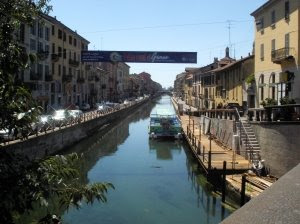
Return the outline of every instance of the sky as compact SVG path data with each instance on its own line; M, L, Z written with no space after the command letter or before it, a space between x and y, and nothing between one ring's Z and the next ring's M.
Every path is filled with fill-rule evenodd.
M239 58L247 56L252 50L254 38L254 18L249 14L266 2L268 0L150 0L51 0L50 4L54 7L50 14L85 38L90 41L89 50L126 51L170 51L197 52L197 64L163 64L141 63L127 63L130 67L130 73L139 73L144 71L150 73L153 80L160 83L164 87L172 86L177 75L184 71L186 67L200 67L211 63L215 57L221 58L225 56L225 47L230 46L231 57Z

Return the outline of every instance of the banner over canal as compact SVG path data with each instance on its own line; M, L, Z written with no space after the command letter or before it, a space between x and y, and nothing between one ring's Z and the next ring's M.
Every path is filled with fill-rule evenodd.
M197 63L197 52L155 52L133 51L81 51L81 62L119 62L142 63L188 63L186 64L193 63Z

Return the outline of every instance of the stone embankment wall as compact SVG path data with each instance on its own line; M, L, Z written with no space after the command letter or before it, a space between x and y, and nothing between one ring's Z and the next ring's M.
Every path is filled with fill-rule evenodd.
M14 143L1 147L1 150L14 151L14 153L27 156L30 160L43 158L46 156L55 154L67 147L68 147L93 134L98 130L105 125L117 120L125 117L138 107L143 104L149 100L144 101L139 103L121 110L118 110L114 112L101 117L90 120L73 126L65 127L57 131L40 134L39 136L30 138L27 140L16 143Z
M266 165L270 167L271 174L279 177L283 175L300 163L300 123L294 122L251 122L254 132L259 142L261 149L261 156L265 161Z

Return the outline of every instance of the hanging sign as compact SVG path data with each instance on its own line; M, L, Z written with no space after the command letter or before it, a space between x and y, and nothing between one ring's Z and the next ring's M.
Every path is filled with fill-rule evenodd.
M197 52L153 52L131 51L81 51L81 62L119 62L140 63L197 63Z

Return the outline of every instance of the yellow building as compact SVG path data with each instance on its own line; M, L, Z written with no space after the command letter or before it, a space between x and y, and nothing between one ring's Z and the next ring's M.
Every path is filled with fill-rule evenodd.
M251 91L253 87L250 82L248 85L245 80L251 75L253 75L254 69L254 56L253 55L246 57L222 67L220 67L212 71L212 73L215 77L215 83L216 87L215 94L215 103L216 107L223 107L230 103L237 103L241 106L246 107L255 107L255 92Z
M300 39L299 33L300 21L300 0L270 0L250 14L255 17L255 77L257 85L257 100L256 107L260 106L261 102L267 98L271 98L277 100L280 104L280 99L286 96L291 99L295 99L297 103L300 103L300 82L299 61Z
M50 38L51 66L51 70L53 77L53 81L51 85L51 106L55 108L62 107L66 107L70 105L76 105L80 106L84 103L88 103L91 95L89 88L88 77L89 70L91 70L91 66L81 63L81 50L87 50L89 42L84 38L66 26L55 18L47 15L43 15L43 18L51 22L52 24Z

